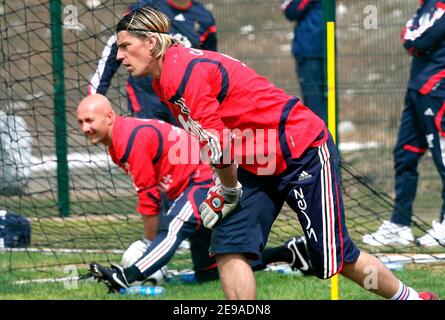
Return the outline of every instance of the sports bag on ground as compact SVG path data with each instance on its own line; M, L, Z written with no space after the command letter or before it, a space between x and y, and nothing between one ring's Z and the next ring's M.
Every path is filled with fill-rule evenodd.
M0 248L13 248L24 247L29 246L31 239L31 227L29 222L27 218L5 210L0 210Z

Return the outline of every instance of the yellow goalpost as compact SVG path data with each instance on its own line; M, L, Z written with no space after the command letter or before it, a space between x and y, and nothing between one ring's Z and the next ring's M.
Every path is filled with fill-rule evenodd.
M327 87L328 127L332 135L334 142L337 143L337 138L336 134L337 130L336 123L336 68L335 59L336 55L335 48L335 21L327 21L326 42L327 47L326 48L327 57L326 61L327 67ZM334 275L331 279L331 300L339 300L338 275Z

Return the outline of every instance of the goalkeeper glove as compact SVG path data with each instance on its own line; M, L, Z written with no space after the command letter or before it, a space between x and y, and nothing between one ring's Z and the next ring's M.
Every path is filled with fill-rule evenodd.
M123 268L128 268L136 263L145 253L152 242L151 240L142 237L142 240L138 240L131 244L127 250L124 253L122 257L121 264ZM167 266L163 266L162 268L156 271L142 281L137 281L132 284L135 285L143 285L149 281L152 285L162 285L168 272Z
M137 262L143 255L147 250L150 244L151 244L151 240L146 239L142 237L142 240L138 240L132 243L124 253L122 257L121 264L123 268L127 268L131 266Z
M229 188L219 183L209 189L208 194L206 199L200 206L200 210L201 218L205 227L212 229L237 206L239 200L242 195L242 186L240 182L237 182L237 186L234 188Z

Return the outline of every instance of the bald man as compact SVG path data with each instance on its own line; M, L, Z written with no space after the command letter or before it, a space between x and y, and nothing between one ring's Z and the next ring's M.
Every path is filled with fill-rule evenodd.
M80 102L77 109L77 118L81 130L92 143L105 145L113 161L132 177L138 197L137 213L141 214L144 226L144 247L139 241L132 245L135 251L127 254L133 256L138 252L144 253L135 260L123 262L125 268L115 265L107 268L93 262L90 267L94 274L110 282L109 286L114 290L128 287L133 281L143 281L167 264L182 241L187 238L190 240L192 257L196 280L201 281L218 278L215 260L207 255L211 231L202 227L197 204L203 202L212 183L210 167L197 159L192 159L190 151L185 155L177 154L191 149L195 141L183 130L158 120L146 120L122 117L115 114L108 99L102 95L96 94L87 97ZM171 205L167 214L160 214L161 192L165 195Z

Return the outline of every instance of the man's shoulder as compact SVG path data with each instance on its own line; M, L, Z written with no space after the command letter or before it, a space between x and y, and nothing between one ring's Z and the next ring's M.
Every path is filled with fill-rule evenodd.
M194 59L202 55L201 50L191 48L187 48L183 46L179 45L174 45L167 50L165 55L164 62L164 66L168 68L173 68L176 72L163 72L161 79L161 83L164 84L162 81L166 79L171 80L179 78L182 78L186 68L189 63Z
M172 125L161 120L153 119L142 119L130 117L117 116L113 137L113 143L114 151L119 158L121 157L136 144L140 146L143 145L151 146L153 142L168 136L170 131L172 130Z
M206 6L199 2L195 1L193 1L191 7L187 10L183 12L187 19L187 17L192 18L192 20L198 19L197 20L200 24L207 25L211 25L215 24L215 20L213 14Z
M117 116L116 119L115 132L120 133L116 137L116 139L124 141L133 138L133 140L136 136L137 131L143 128L150 127L156 129L161 129L161 124L159 120L153 119L140 119L132 117Z
M192 8L194 8L203 12L205 12L210 15L212 16L212 14L210 10L203 4L197 1L192 1Z

